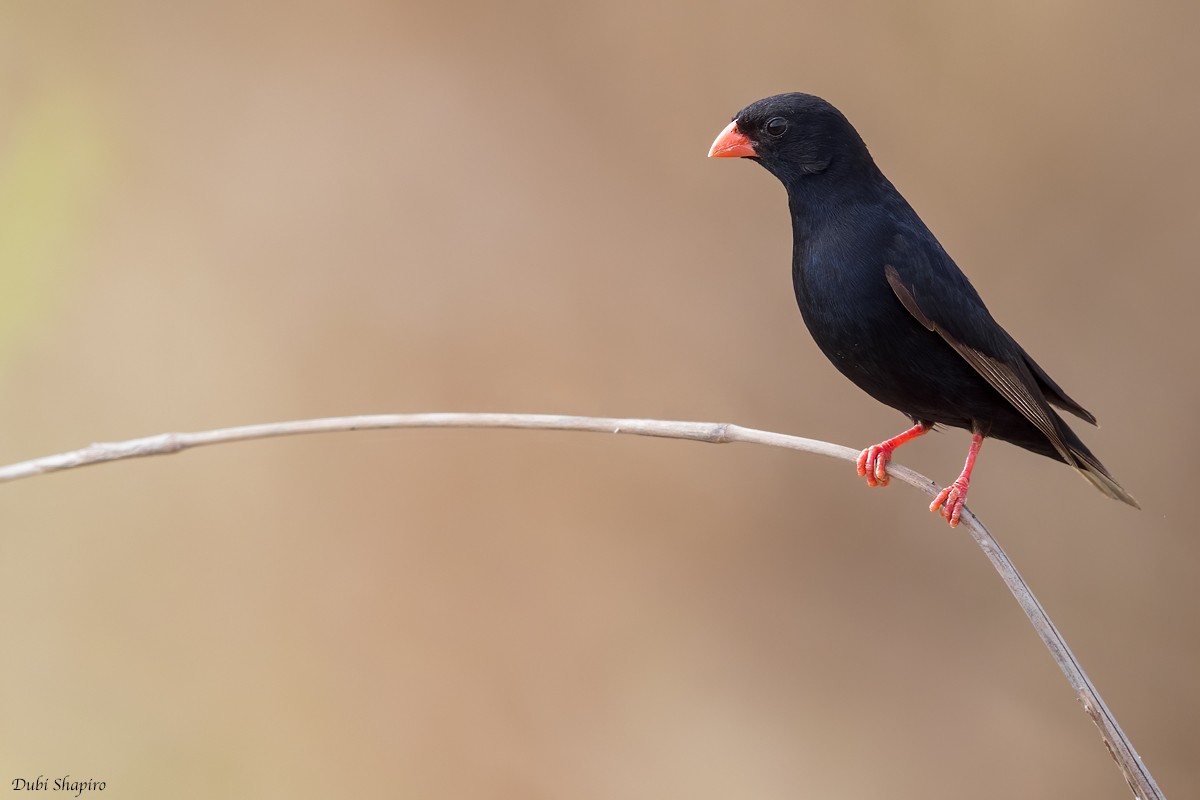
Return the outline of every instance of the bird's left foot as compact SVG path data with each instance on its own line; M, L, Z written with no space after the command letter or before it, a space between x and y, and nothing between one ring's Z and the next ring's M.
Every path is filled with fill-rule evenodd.
M868 486L872 487L888 485L890 478L887 472L887 464L890 460L892 452L901 445L928 432L932 426L919 422L911 428L893 438L865 449L861 452L857 460L857 474L861 477L866 477Z
M941 511L942 516L948 521L951 527L958 526L966 498L970 479L960 477L949 486L941 490L929 507L931 513Z
M871 446L863 450L860 454L857 461L857 474L861 477L866 477L868 485L872 487L888 485L890 478L885 467L891 456L892 449L884 443Z

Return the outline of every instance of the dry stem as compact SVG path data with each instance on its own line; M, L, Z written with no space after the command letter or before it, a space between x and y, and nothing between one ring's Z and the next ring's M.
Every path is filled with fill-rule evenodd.
M421 414L352 416L271 423L188 433L169 433L121 442L93 444L82 449L0 467L0 483L103 462L137 457L169 454L199 446L310 433L397 428L512 428L606 432L691 440L713 443L744 442L794 449L855 462L859 451L829 443L729 424L548 415L472 413L433 413ZM961 520L1017 600L1097 728L1138 800L1161 800L1165 797L1063 638L999 544L969 510L964 510ZM933 497L940 488L926 477L899 465L891 464L889 474Z

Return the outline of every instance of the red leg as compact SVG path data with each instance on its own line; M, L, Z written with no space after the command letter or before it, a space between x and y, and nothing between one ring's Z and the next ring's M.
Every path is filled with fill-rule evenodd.
M886 466L891 457L892 452L901 445L926 433L930 430L930 426L918 421L913 427L893 438L867 448L862 451L857 461L857 475L866 477L869 487L886 486L890 479L886 470Z
M981 433L975 432L973 436L962 474L951 485L941 490L930 506L930 512L936 512L941 508L942 515L953 528L958 525L967 494L972 470L984 437Z

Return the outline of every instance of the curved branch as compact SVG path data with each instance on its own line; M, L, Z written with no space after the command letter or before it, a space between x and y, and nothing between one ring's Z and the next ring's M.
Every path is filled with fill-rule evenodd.
M717 423L524 414L464 413L431 413L336 417L254 425L186 433L170 433L113 443L97 443L81 449L0 467L0 483L109 461L175 453L195 447L248 440L314 433L397 428L497 428L567 430L629 434L717 443L744 442L792 449L855 462L859 451L826 442L729 424ZM1065 641L999 544L971 511L964 509L961 520L1018 602L1098 729L1107 747L1138 800L1164 800L1164 795ZM897 464L889 464L889 474L933 497L940 488L923 475Z

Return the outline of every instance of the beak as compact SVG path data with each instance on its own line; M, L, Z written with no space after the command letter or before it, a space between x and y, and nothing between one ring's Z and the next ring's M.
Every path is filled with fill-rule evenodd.
M718 136L711 147L707 157L714 158L750 157L757 155L756 151L748 138L738 129L736 120L728 125Z

